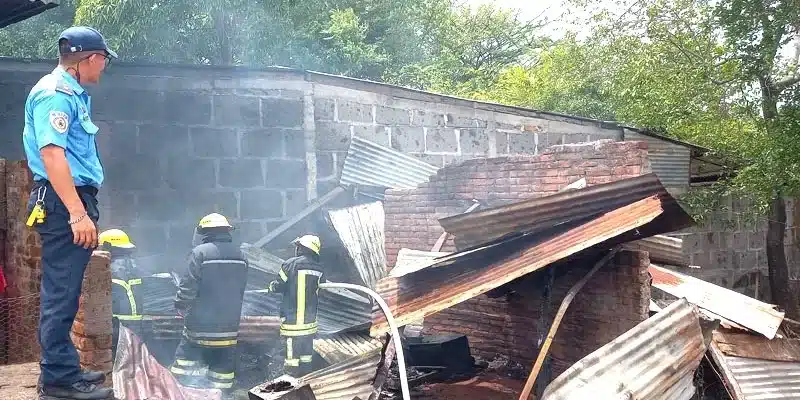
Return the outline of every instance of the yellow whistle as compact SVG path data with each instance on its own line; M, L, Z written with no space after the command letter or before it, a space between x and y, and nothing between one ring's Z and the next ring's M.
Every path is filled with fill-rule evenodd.
M46 215L45 211L41 206L37 217L37 223L40 224L44 223L44 220Z
M33 226L35 221L38 219L43 218L40 216L44 213L41 207L39 204L35 205L28 218L26 224L29 228Z

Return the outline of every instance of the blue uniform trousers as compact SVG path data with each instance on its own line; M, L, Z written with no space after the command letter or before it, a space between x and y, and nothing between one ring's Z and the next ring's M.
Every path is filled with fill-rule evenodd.
M40 312L38 336L41 347L41 380L44 385L66 386L81 379L79 357L76 349L71 340L70 333L79 305L79 301L84 273L91 256L92 249L87 250L73 243L73 236L66 207L48 182L37 182L32 191L28 206L28 212L32 210L40 190L46 189L44 201L46 216L43 223L34 225L41 239L41 269ZM97 223L99 216L95 188L82 186L77 189L89 217Z

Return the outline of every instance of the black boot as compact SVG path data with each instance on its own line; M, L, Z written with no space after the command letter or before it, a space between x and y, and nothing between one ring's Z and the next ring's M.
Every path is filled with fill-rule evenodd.
M105 382L106 378L105 373L99 371L83 370L82 369L81 374L82 379L89 383L96 384L101 384Z
M109 388L104 388L82 380L67 386L41 386L39 400L104 400L113 399L113 390Z

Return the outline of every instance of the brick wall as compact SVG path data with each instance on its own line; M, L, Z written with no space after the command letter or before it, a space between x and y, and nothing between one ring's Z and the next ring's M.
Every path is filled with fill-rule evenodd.
M537 156L520 156L470 160L443 168L427 183L411 190L388 190L385 195L387 263L392 266L401 247L429 251L443 231L437 222L439 218L463 212L472 204L472 199L497 204L553 194L568 184L585 177L589 186L637 176L650 170L645 143L601 141L587 144L554 146ZM586 287L587 298L577 302L563 328L577 344L577 350L571 351L568 345L556 345L553 351L558 366L567 366L630 328L647 317L647 306L650 296L646 270L649 260L646 255L625 253L618 256L613 266L607 268ZM529 364L536 355L535 322L540 314L540 299L515 296L494 298L483 295L425 319L425 328L430 332L454 332L467 334L476 353L487 358L502 353ZM590 268L590 260L566 267L568 272L556 281L553 307L557 308L566 291ZM443 251L456 250L450 238L445 244ZM541 285L520 292L539 293ZM593 308L591 299L606 306Z
M568 290L588 272L596 259L587 258L557 265L550 303L547 307L542 293L548 279L546 271L533 274L509 285L506 289L513 290L513 294L494 299L484 295L462 303L426 318L423 332L430 334L458 333L467 334L473 353L489 359L502 354L530 369L538 353L539 329L545 337L554 316ZM648 271L649 259L646 252L622 251L607 265L600 269L574 299L560 326L550 351L553 361L553 378L584 357L648 318L650 291Z
M105 372L107 375L106 384L111 385L111 373L113 364L112 355L112 328L111 271L109 267L110 259L109 253L95 250L87 267L82 286L79 309L72 331L72 339L78 351L82 368Z
M405 247L417 250L429 251L444 231L438 223L438 219L463 212L471 206L473 199L494 204L506 203L553 194L565 186L581 178L586 178L588 186L638 176L649 171L649 166L645 143L602 141L588 144L553 146L537 156L518 156L487 159L474 159L440 169L431 180L415 189L405 190L387 190L385 206L387 266L393 266L400 248ZM451 237L441 251L451 251L455 249Z
M7 281L6 298L1 300L5 314L0 313L0 318L6 318L0 324L0 329L5 329L7 342L5 348L0 350L0 360L4 354L6 362L11 363L29 362L38 360L39 350L37 334L39 308L40 246L38 235L26 226L26 208L32 181L25 162L15 161L6 161L5 166L6 208L6 232L4 273Z

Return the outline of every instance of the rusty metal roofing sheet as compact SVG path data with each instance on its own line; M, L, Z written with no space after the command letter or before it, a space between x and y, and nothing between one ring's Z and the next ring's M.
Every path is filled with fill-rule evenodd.
M685 298L690 302L710 311L720 316L761 334L770 339L774 338L784 318L784 313L777 311L776 306L762 302L734 291L715 285L693 277L653 265L651 265L649 271L653 279L652 286L679 298Z
M0 0L0 29L7 26L24 20L39 14L49 9L59 5L59 0Z
M450 253L442 252L431 252L408 249L409 248L402 248L398 253L396 262L389 274L390 277L399 277L431 266L436 263L436 259L446 256Z
M631 241L639 234L646 236L683 228L684 224L672 225L688 217L684 211L667 199L652 196L618 208L604 214L550 228L544 231L526 234L517 238L445 257L436 264L447 263L447 267L428 268L397 278L384 278L377 284L377 290L389 305L399 325L405 325L489 291L564 258L600 244L610 246ZM386 320L382 313L373 312L372 336L389 331ZM494 253L493 259L488 253Z
M455 242L459 249L463 249L493 240L515 232L526 232L544 229L554 225L579 218L585 218L596 214L613 210L621 206L655 195L671 199L669 195L656 176L652 173L637 177L565 192L474 212L447 217L439 220L440 225L448 232L455 236Z
M800 399L800 362L793 362L773 361L732 356L727 355L720 350L716 342L712 342L710 347L712 358L722 374L726 385L735 400Z
M663 235L657 235L652 237L625 244L625 249L645 251L649 253L651 262L656 263L662 263L675 266L684 267L689 267L689 257L683 251L683 240Z
M363 400L371 399L372 394L379 392L394 356L394 351L390 341L386 341L389 343L379 348L318 371L314 372L299 379L300 384L310 384L317 400L353 400L356 396Z
M328 211L328 219L342 242L364 283L370 288L374 288L375 283L386 275L386 254L384 246L384 208L380 201L346 208Z
M411 156L357 137L353 137L348 152L339 182L344 185L358 185L400 189L407 188L414 188L418 185L428 181L430 176L435 174L438 168Z
M762 336L746 332L741 332L730 329L719 329L713 333L713 339L718 348L727 355L748 358L756 358L765 360L791 362L800 362L800 339L781 338L767 339Z
M596 399L619 399L628 398L658 400L689 400L695 392L692 377L706 350L703 334L696 308L684 300L672 304L663 310L584 358L571 367L549 384L541 400Z
M314 340L314 350L324 359L333 365L367 353L381 349L385 345L383 341L371 337L365 332L354 332L350 333L345 333L321 336Z

